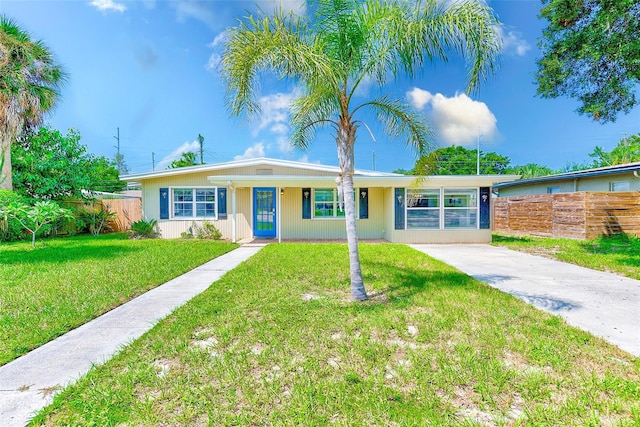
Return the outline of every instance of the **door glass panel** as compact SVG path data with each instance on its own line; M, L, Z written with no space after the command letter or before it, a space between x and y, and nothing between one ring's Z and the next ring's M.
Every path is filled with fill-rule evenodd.
M257 231L269 231L274 230L274 221L273 190L256 190L256 218L257 222L256 227Z

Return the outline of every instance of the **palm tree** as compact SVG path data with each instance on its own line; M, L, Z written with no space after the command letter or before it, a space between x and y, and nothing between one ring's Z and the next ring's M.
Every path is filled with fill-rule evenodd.
M66 76L63 70L55 61L52 54L42 42L32 40L30 35L5 16L0 16L0 154L2 166L0 176L0 189L12 189L11 146L12 141L26 129L34 127L41 123L44 114L52 108L59 95L58 89L64 81Z
M355 301L367 298L361 272L356 230L355 203L353 194L354 148L357 129L364 124L359 117L366 110L371 110L383 124L386 133L393 137L401 137L421 155L430 147L430 131L418 113L400 100L382 96L360 103L356 101L358 87L371 83L381 88L400 73L412 76L427 62L446 60L451 53L461 54L469 63L469 90L474 89L483 78L494 69L501 42L495 32L498 21L487 6L477 1L444 2L437 0L370 0L319 0L308 2L314 12L310 18L279 12L270 16L262 13L250 16L230 30L221 65L227 88L227 104L232 114L255 113L260 109L255 96L258 73L262 71L276 72L281 78L293 80L302 86L302 94L293 102L291 120L292 130L291 143L298 148L307 149L317 129L328 126L334 130L344 195L346 228L350 260L351 296Z

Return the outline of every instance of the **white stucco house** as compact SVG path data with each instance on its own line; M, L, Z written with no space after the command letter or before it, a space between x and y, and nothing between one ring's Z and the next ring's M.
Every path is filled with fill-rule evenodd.
M142 191L143 219L156 219L162 238L177 238L192 225L206 220L216 225L225 238L235 242L256 239L273 239L277 241L300 239L346 239L344 212L340 205L335 179L341 173L338 167L265 158L258 158L125 175L121 179L139 184ZM354 179L358 238L363 239L380 239L401 243L478 243L491 241L490 205L493 185L518 179L513 175L431 176L419 177L372 171L355 170Z

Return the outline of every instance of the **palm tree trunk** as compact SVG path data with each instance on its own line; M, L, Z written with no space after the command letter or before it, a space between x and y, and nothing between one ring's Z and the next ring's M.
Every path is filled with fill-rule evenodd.
M0 161L1 168L0 175L0 189L13 190L12 181L11 152L11 146L10 141L0 141L0 146L2 150Z
M350 263L351 294L351 298L356 301L366 300L368 297L365 288L361 271L356 224L355 200L353 191L354 157L355 127L348 127L348 129L339 129L338 133L337 144L338 157L340 166L342 173L342 182L344 194L345 214L346 229Z

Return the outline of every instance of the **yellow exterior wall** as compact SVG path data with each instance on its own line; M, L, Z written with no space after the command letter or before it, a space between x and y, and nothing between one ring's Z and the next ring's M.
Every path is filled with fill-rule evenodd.
M346 239L346 228L344 219L302 219L302 188L292 187L285 188L281 198L282 207L280 211L280 217L282 232L281 239ZM382 203L383 197L383 189L375 188L369 188L369 199L368 204L369 214L367 219L356 219L358 238L369 239L378 239L383 238L384 218L384 212ZM358 217L358 205L355 211Z

